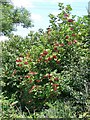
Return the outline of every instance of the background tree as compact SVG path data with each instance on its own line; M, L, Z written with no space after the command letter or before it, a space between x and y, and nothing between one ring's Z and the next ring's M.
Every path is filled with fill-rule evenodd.
M24 8L14 8L14 6L10 3L6 1L8 0L3 1L5 2L1 1L0 2L1 17L0 21L1 25L1 29L0 30L1 34L5 35L9 35L11 32L16 30L16 26L19 26L20 25L24 27L25 28L31 27L32 26L30 18L30 13Z

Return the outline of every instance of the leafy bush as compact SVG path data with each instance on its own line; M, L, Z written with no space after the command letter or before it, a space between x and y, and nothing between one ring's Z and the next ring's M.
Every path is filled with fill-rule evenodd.
M57 101L59 100L55 101L52 105L51 103L47 103L50 108L48 109L46 109L40 113L36 114L37 118L76 118L75 112L71 106L70 107L70 102L68 101L66 102L61 100Z
M62 3L59 3L59 5L60 13L56 16L49 14L51 26L48 30L47 33L39 33L41 32L35 33L35 34L31 32L24 40L20 37L16 36L14 37L12 36L9 41L2 44L3 60L3 76L2 76L4 83L5 81L5 86L3 87L4 95L6 94L10 99L13 93L15 96L22 108L24 111L26 106L30 111L31 112L39 111L44 107L46 102L53 100L60 99L61 95L64 99L65 98L67 97L72 99L73 103L72 102L73 108L75 105L76 109L75 112L78 114L85 111L86 109L86 85L89 81L88 80L88 58L89 50L86 38L88 34L88 20L87 16L82 17L84 18L78 17L77 20L76 20L74 15L71 15L70 12L73 9L68 4L65 8Z

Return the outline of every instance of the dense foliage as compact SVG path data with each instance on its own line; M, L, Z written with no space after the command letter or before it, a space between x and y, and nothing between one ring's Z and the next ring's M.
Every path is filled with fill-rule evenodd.
M6 1L8 0L3 0L5 1L0 1L0 7L1 13L0 24L1 22L0 26L1 24L0 32L5 35L9 35L12 31L16 30L16 26L20 25L26 28L33 26L31 25L30 14L25 8L14 8L14 6L10 3Z
M77 20L75 15L70 14L72 8L68 4L65 8L62 3L59 3L59 7L60 13L56 16L49 14L50 20L50 28L48 28L48 31L44 32L41 30L35 33L32 32L24 39L18 36L10 35L10 40L2 43L2 65L3 69L2 80L2 87L3 87L2 91L4 96L7 96L12 107L13 101L16 109L16 106L25 112L25 111L34 113L37 112L36 117L40 117L37 113L43 110L45 112L40 114L42 118L46 116L44 114L49 117L78 117L82 114L87 111L88 114L88 104L87 99L89 102L89 93L88 88L90 83L88 78L89 76L89 53L88 30L88 16L81 17L77 17ZM56 109L56 113L53 114L52 110ZM59 111L59 105L62 110L63 111ZM67 112L64 114L65 110ZM53 102L58 101L55 103ZM54 108L53 106L54 103Z

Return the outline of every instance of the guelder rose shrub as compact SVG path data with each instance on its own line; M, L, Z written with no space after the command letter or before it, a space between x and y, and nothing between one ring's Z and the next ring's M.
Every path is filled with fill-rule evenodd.
M26 39L21 38L23 37L11 35L10 36L9 40L1 43L2 47L2 68L3 66L2 73L2 80L5 84L2 89L2 93L3 91L5 96L6 94L10 99L12 95L12 94L16 94L18 96L17 94L19 90L19 85L20 81L18 80L20 77L21 76L15 73L17 73L16 68L16 60L18 56L24 56L24 53L25 55L28 51L29 50L31 49L31 45L33 41L34 37L33 38L31 42L31 40L26 38ZM24 71L20 74L25 74ZM32 36L32 33L31 34Z
M49 15L50 19L50 27L47 32L48 33L41 33L32 34L31 36L27 36L26 40L31 40L30 44L29 45L25 43L28 47L27 47L23 45L20 52L24 55L17 55L14 60L14 65L12 74L10 74L10 78L11 76L13 80L8 80L11 82L17 86L17 89L14 88L14 92L16 90L17 99L18 99L23 109L25 106L31 111L33 111L38 110L44 106L46 102L51 100L60 99L61 96L66 97L68 97L75 100L74 101L73 106L77 104L78 102L81 106L85 106L85 84L87 80L82 72L86 69L87 65L86 63L88 50L85 39L88 34L88 20L86 16L82 17L84 18L78 17L76 21L76 16L70 14L70 13L72 9L68 4L65 8L62 3L59 3L59 7L60 13L56 16L55 16L51 14ZM9 73L10 71L9 67L12 66L9 64L8 68ZM33 39L34 41L33 43L31 38L35 38L37 39ZM80 111L84 109L80 108L79 108ZM77 111L78 107L77 109L74 109ZM22 43L22 41L19 42Z
M31 106L29 107L35 110L36 110L41 107L44 103L50 99L54 99L54 98L62 95L64 96L68 96L74 98L78 101L80 102L81 100L81 105L86 104L82 102L81 98L78 99L79 94L81 94L80 98L84 95L82 93L85 89L84 82L85 82L83 77L82 76L82 72L83 74L84 67L82 67L84 62L83 59L83 51L81 45L85 44L84 43L84 38L88 35L87 32L87 19L83 18L85 19L79 17L77 21L75 21L75 16L71 15L70 12L72 10L70 6L68 5L64 8L63 4L59 4L60 9L60 13L56 16L50 14L50 20L51 26L48 30L47 34L43 34L43 36L40 36L40 38L37 45L33 45L29 53L23 58L16 58L18 59L22 59L22 61L16 61L17 66L20 70L23 66L27 72L28 70L27 75L23 77L23 81L21 81L22 91L23 89L22 99L22 103L26 103L26 106Z

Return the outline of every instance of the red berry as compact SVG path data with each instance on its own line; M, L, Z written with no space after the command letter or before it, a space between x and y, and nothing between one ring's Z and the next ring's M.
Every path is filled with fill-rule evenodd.
M58 81L59 80L57 76L56 78L53 79L56 81Z
M70 36L66 36L65 39L68 39L69 37Z
M49 79L52 77L49 73L48 76Z
M53 58L50 57L48 57L48 61L49 61Z
M33 72L33 75L39 74L37 72Z
M44 54L39 54L43 57L46 55Z
M65 45L62 43L59 45L63 47Z
M20 60L19 58L19 62L22 62L21 58Z
M58 87L60 85L56 84L52 84L53 87Z
M30 78L30 76L28 75L26 76L24 77L26 78Z
M16 60L16 62L19 62L19 60Z
M44 74L44 78L47 78L49 76L45 75Z
M18 64L19 67L22 67L22 64Z
M68 45L72 45L72 41L70 41L69 40Z
M57 51L57 47L54 47L54 50Z
M42 53L45 55L49 54L48 53L46 50Z
M64 14L64 18L66 18L70 16L68 14Z
M42 59L41 55L39 58L40 62Z
M59 43L55 43L55 46L59 46Z
M70 30L73 30L73 28L70 28Z
M68 22L73 22L73 19L68 19Z
M73 43L77 43L77 40L73 40Z
M43 60L47 63L48 63L48 59Z
M55 55L53 55L53 58L56 59L58 57Z
M50 83L53 83L52 79L51 81L50 79Z
M58 60L55 62L58 64L61 62Z
M22 62L22 60L21 59L17 59L16 62Z
M36 80L37 84L38 83L42 82L40 80Z
M27 63L29 62L24 62L25 65L29 64Z
M39 73L36 72L29 72L30 75L35 75Z
M72 36L77 36L74 34L72 34Z
M58 89L55 87L52 89L55 91Z

